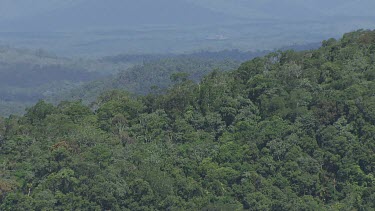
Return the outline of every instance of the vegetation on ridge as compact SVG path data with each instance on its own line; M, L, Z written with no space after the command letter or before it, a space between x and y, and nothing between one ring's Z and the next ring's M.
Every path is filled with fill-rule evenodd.
M7 210L342 210L371 210L375 208L375 31L359 31L345 34L341 40L329 39L317 50L298 52L291 51L277 52L243 63L238 70L227 72L212 71L199 84L189 80L186 74L173 74L174 85L165 93L155 93L142 97L136 97L121 91L111 91L101 96L91 108L76 102L63 102L56 106L40 101L23 116L0 119L0 210Z

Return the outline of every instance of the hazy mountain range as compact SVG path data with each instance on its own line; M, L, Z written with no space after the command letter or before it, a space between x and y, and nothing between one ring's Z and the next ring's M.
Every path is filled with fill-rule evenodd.
M122 53L177 53L206 50L241 49L246 51L267 50L295 44L313 43L332 37L339 37L342 33L363 28L368 29L375 28L375 1L371 0L221 0L0 0L0 45L9 45L17 47L36 48L45 48L58 54L71 55L102 55Z
M3 26L7 26L7 29L30 30L68 30L97 27L116 27L145 24L174 24L179 25L183 24L194 25L221 23L235 21L245 21L263 19L293 20L321 19L329 17L362 16L374 16L375 1L369 0L302 0L234 0L230 1L226 0L104 0L11 0L2 0L0 4L0 18Z
M105 0L89 0L67 1L63 3L55 0L50 2L43 0L36 1L34 5L29 1L23 0L29 4L15 3L6 1L5 5L2 5L2 10L7 11L2 15L4 20L3 23L8 29L25 30L29 31L48 30L58 31L71 30L116 27L147 25L151 24L156 25L180 25L184 24L188 25L220 23L232 21L236 19L236 17L229 15L181 0Z
M238 0L234 1L222 0L185 0L198 5L216 11L248 19L255 18L266 18L289 19L297 19L301 20L308 19L320 19L332 16L374 16L375 1L369 0Z

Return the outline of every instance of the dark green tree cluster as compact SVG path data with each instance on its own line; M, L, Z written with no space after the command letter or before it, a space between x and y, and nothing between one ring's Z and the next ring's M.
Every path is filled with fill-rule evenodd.
M153 59L124 70L113 76L90 82L61 94L60 92L47 100L53 102L58 102L62 100L72 101L73 100L83 100L84 104L89 104L95 101L97 97L107 91L115 89L121 90L125 90L134 94L141 95L145 95L149 93L161 93L167 88L172 85L171 75L176 74L184 73L188 75L188 79L198 82L206 75L214 69L221 71L227 71L237 69L241 63L232 59L224 60L205 58L198 58L192 55L178 56L167 58ZM220 55L223 53L217 53Z
M152 94L142 97L135 97L121 91L112 91L100 96L91 109L79 102L62 102L57 107L41 101L33 107L22 117L13 116L0 120L0 210L371 210L375 209L375 31L358 31L346 34L341 40L328 39L320 49L298 53L293 51L277 52L246 62L237 70L229 72L212 71L199 84L187 79L185 74L175 74L171 77L176 83L163 94Z

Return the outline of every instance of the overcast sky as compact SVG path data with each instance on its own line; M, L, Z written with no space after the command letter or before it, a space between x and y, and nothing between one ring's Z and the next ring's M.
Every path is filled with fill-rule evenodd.
M188 2L207 9L222 13L228 14L233 16L245 18L265 17L289 17L295 15L317 16L322 15L343 15L374 16L375 0L168 0L173 7L174 2ZM26 17L38 14L62 9L66 8L91 4L112 4L121 7L136 8L140 0L52 0L0 0L0 18L5 19L20 17ZM147 0L151 6L167 0Z

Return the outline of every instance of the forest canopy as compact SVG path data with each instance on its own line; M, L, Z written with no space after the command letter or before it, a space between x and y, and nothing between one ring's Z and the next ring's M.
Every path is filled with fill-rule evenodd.
M23 117L12 116L0 119L0 210L268 210L373 210L375 205L375 32L363 30L345 34L340 40L330 39L322 42L322 47L316 50L297 52L291 50L279 51L245 62L236 70L224 72L216 70L209 73L199 82L191 81L185 74L173 75L173 85L164 92L153 92L145 96L136 96L120 90L109 91L102 95L89 107L78 101L62 102L57 106L41 101L27 110Z

